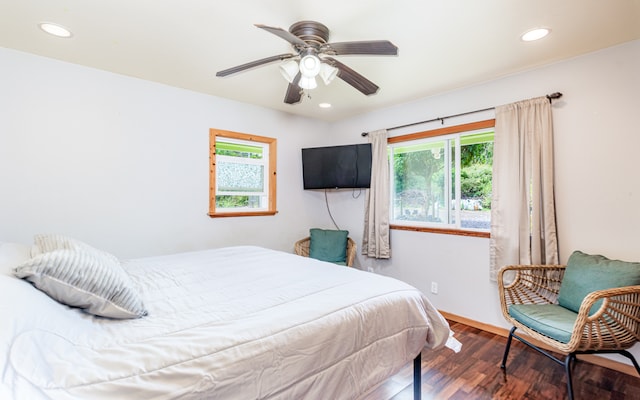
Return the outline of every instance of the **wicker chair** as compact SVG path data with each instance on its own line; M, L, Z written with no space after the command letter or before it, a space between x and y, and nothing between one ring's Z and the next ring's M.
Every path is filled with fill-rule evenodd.
M505 370L512 337L518 340L564 366L567 378L568 397L573 400L573 395L570 366L577 354L618 353L630 359L639 375L640 367L631 353L626 350L640 340L640 286L629 286L595 291L588 294L582 301L570 335L570 339L565 343L533 329L526 324L514 318L510 311L510 306L524 304L544 305L549 304L557 304L561 286L566 270L566 265L519 265L504 267L498 274L498 283L502 312L505 318L513 324L506 346L501 366ZM519 328L530 337L553 351L564 354L566 359L561 360L537 346L513 333ZM509 283L505 283L505 278L515 278ZM595 309L590 309L599 301Z
M310 237L305 238L300 240L295 243L294 250L295 254L306 257L309 257ZM353 266L353 263L355 259L357 248L356 244L351 238L347 238L346 261L346 265L349 267Z

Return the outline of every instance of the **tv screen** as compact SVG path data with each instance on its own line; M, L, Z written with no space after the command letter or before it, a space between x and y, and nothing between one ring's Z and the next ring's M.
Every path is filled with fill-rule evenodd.
M351 188L370 188L372 154L370 143L363 144L310 148L302 148L302 160L304 189Z

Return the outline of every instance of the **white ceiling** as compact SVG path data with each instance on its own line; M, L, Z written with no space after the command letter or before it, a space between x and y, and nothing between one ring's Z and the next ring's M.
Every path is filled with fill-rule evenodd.
M332 121L475 84L640 38L640 0L375 0L359 1L337 0L236 0L230 1L192 0L0 0L0 46L14 49L139 78L309 117ZM287 42L253 25L257 23L288 29L291 24L302 20L314 20L324 24L331 30L329 42L388 39L400 48L398 57L349 56L337 58L381 87L377 95L365 96L338 78L327 87L321 83L299 105L283 104L287 84L278 71L278 62L223 78L214 77L217 71L258 59L292 51ZM61 39L45 34L37 28L43 20L67 26L75 35L69 39ZM523 43L518 36L526 30L541 26L552 28L552 34L537 42ZM318 108L319 102L329 102L334 106L328 110Z

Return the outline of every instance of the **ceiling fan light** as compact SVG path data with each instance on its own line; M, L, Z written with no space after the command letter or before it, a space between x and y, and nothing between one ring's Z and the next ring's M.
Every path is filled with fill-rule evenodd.
M299 65L300 71L302 75L308 77L312 78L318 75L320 71L321 67L321 63L319 58L313 54L309 54L301 58Z
M289 83L293 83L294 80L299 70L298 63L293 60L288 60L280 65L280 71L283 76Z
M321 65L320 76L325 84L325 85L329 85L333 79L337 76L338 72L338 69L328 64L324 63Z
M308 77L304 75L302 75L300 79L298 84L300 88L305 89L314 89L317 87L317 83L315 77Z

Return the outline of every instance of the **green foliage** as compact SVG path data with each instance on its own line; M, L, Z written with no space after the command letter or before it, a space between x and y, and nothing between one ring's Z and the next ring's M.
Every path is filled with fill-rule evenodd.
M428 149L395 153L392 161L394 166L394 179L396 198L396 206L400 213L400 219L439 221L439 207L446 207L444 188L444 181L450 177L445 177L445 156L442 152L442 147L438 152ZM483 143L467 144L460 147L461 171L461 199L479 199L483 209L490 209L491 201L493 142L481 142ZM455 170L451 170L450 186L453 195ZM451 160L455 155L451 154Z
M220 196L216 196L216 207L221 208L230 208L247 207L249 204L249 196L222 195Z
M244 152L236 150L230 150L217 148L216 151L216 155L222 155L226 156L243 158L256 159L262 159L262 155L261 153L249 152Z
M395 154L394 159L394 170L395 190L397 194L403 219L416 219L439 220L437 207L443 205L442 196L444 159L441 155L430 150L417 151Z
M443 164L441 160L435 159L431 151L419 151L399 154L394 155L395 187L397 193L410 189L417 189L431 191L431 183L433 174L438 171L442 170Z
M492 176L492 166L485 164L472 164L461 169L461 197L464 198L481 199L483 208L490 208L491 204Z
M263 148L259 145L246 144L242 143L228 142L223 139L216 142L216 147L215 151L216 155L244 158L257 159L263 159Z
M491 165L493 158L493 142L484 142L486 143L481 143L470 145L461 146L461 165L463 168L475 164L487 164Z

